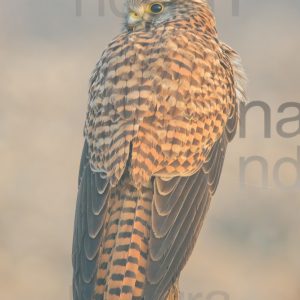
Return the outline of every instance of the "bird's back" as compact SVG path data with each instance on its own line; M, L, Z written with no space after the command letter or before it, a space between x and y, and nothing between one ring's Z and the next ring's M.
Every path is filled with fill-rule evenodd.
M238 63L239 56L228 47L218 41L213 21L209 12L207 20L192 18L166 23L151 30L120 34L105 50L92 76L89 107L85 128L86 141L83 153L80 175L73 248L74 282L74 300L123 299L165 300L170 290L169 299L178 298L178 277L193 249L211 200L219 181L227 145L235 133L238 120L238 103L243 97L243 72Z

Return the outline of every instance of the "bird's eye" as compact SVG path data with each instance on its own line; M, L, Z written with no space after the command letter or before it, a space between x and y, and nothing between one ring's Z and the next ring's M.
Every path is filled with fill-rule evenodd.
M150 11L154 14L158 14L162 12L163 10L163 5L159 3L154 3L150 5Z

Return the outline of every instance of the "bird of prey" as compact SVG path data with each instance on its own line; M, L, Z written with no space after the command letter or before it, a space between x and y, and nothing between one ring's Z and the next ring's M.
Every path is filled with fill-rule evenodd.
M126 299L162 300L179 298L178 279L182 270L191 254L213 195L218 185L227 145L234 137L238 121L239 102L244 100L244 75L238 54L218 39L214 16L205 0L127 0L124 27L122 32L111 42L103 53L91 77L88 109L84 132L85 142L81 161L73 246L73 300Z

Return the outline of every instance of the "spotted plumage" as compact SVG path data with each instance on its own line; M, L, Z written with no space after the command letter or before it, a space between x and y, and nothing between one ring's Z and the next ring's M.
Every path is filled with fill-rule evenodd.
M74 279L73 284L74 300L125 299L165 300L178 298L178 279L181 271L191 253L219 180L227 144L234 137L238 120L238 103L244 99L244 76L239 57L232 49L218 40L214 18L206 2L202 0L165 0L158 2L146 0L127 0L126 18L123 32L110 43L102 55L92 75L90 89L90 97L85 127L85 144L81 162L73 248Z

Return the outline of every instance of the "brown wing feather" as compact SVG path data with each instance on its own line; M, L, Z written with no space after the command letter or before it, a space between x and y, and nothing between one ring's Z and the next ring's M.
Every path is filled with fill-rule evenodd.
M74 300L91 300L94 292L95 281L98 264L97 262L99 249L101 242L103 227L104 217L106 209L107 199L109 195L109 185L107 179L100 173L96 173L92 172L89 163L89 156L87 143L85 143L81 160L79 176L79 187L76 210L73 243L73 255L72 253L74 271L73 280L73 296Z
M163 300L174 282L175 282L193 250L196 241L201 228L212 197L218 185L226 151L227 145L236 130L238 115L237 117L237 105L229 120L222 136L214 145L200 171L193 175L187 178L174 178L171 180L165 180L161 178L155 178L154 192L152 214L152 225L151 236L149 246L149 263L147 271L147 283L145 289L145 300L156 299Z

